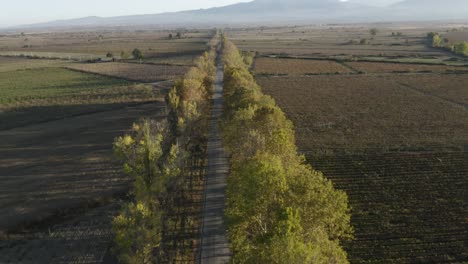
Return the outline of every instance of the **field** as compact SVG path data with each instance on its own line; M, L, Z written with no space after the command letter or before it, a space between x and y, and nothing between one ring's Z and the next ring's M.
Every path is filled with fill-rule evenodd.
M428 25L382 25L338 25L306 27L242 29L230 30L228 34L244 52L258 52L255 67L256 78L265 93L270 94L295 124L298 144L310 164L331 179L336 187L347 192L352 210L352 223L355 229L355 239L344 243L350 263L468 263L466 247L468 236L466 188L468 184L468 91L466 87L468 80L466 61L443 51L430 48L425 42L426 32L450 30L450 26L433 28ZM335 62L351 71L331 73L326 64ZM375 26L380 31L372 41L368 29ZM366 46L355 43L365 37L369 42ZM399 36L392 36L392 32L401 32ZM289 59L295 59L293 68Z
M96 58L106 59L107 53L111 53L117 58L121 58L122 52L131 56L132 49L139 48L143 53L146 59L174 56L189 55L199 55L207 49L207 44L213 34L211 30L201 30L191 31L183 30L174 32L162 30L149 30L126 30L98 31L35 33L22 35L18 34L4 35L0 36L0 55L18 55L48 57L81 60L98 59ZM177 38L169 39L169 33L175 36L177 32L181 32L181 39Z
M450 73L468 73L468 67L462 67L439 65L410 64L398 63L390 63L368 62L346 62L345 64L359 72L372 73L415 73L419 72Z
M182 75L187 71L188 67L184 66L166 65L139 64L135 63L118 63L112 62L110 63L98 63L78 64L74 64L68 67L70 69L108 76L121 78L134 81L147 82L154 82L173 79L177 78Z
M348 73L352 71L344 66L333 61L310 60L292 59L259 58L255 62L254 70L256 74L286 74L291 76L326 73Z
M51 67L65 66L69 64L67 61L57 60L31 60L26 58L16 57L0 57L0 73L5 72L20 70L34 69L38 68Z
M121 135L130 128L134 122L143 117L161 118L165 116L164 96L171 83L151 85L125 80L116 78L70 70L63 68L77 63L61 60L26 59L22 57L2 58L0 68L0 157L0 263L92 263L115 262L109 249L112 241L111 220L118 212L122 199L126 200L131 183L129 178L121 172L121 166L113 157L112 145L114 138ZM141 72L138 64L129 63L126 72L128 79L140 79L136 72ZM161 71L152 71L150 76L156 80L167 80ZM171 78L180 78L172 73ZM137 69L132 71L131 66Z
M345 150L388 149L434 147L444 147L463 148L463 144L467 144L468 130L468 116L465 109L461 107L454 107L451 102L447 102L410 89L400 84L390 76L354 76L317 76L288 78L268 77L256 78L265 91L274 97L282 108L287 112L295 124L298 135L299 147L306 151L313 150L347 149Z
M30 124L59 119L67 117L107 110L131 103L137 103L154 101L159 94L154 94L152 86L136 85L123 80L72 71L60 68L53 67L21 71L16 71L0 73L1 82L0 87L0 130Z

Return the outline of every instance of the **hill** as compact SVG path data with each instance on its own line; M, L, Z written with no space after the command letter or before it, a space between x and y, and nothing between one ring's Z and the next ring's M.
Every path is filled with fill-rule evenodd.
M175 27L183 26L188 27L235 25L258 24L287 24L320 23L369 22L430 20L441 19L465 19L468 12L468 1L462 0L448 0L444 1L432 0L405 0L389 6L379 7L368 5L369 1L351 0L346 1L336 0L256 0L251 2L235 4L221 7L170 13L138 15L104 18L96 16L69 20L63 20L23 26L15 28L41 29L45 28L102 27L121 27L144 26Z

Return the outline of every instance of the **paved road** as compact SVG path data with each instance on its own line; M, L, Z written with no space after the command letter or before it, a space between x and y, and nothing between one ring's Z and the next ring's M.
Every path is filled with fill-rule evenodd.
M227 178L229 167L227 158L223 150L218 125L223 109L223 67L221 58L218 58L217 65L217 72L215 88L215 92L213 98L213 106L210 127L210 134L208 144L208 164L205 191L205 203L203 211L203 220L202 239L200 263L205 264L221 264L228 263L231 255L226 234L226 228L223 222L225 202L225 193L227 182Z

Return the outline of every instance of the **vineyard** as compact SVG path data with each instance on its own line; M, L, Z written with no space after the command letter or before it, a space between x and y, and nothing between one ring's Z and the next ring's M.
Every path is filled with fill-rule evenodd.
M460 107L454 107L453 104L408 88L398 82L400 77L386 76L323 76L288 78L265 77L257 78L258 82L268 94L272 95L296 125L298 136L299 148L304 150L327 151L335 149L339 150L392 149L403 149L462 148L466 144L468 133L468 116L465 109ZM466 94L466 90L461 85L459 98L463 98ZM415 77L403 77L410 81Z
M468 183L468 92L467 88L468 77L466 63L441 51L427 47L423 29L402 29L398 37L390 28L380 27L377 36L366 45L358 45L354 39L367 38L364 29L351 26L322 29L304 27L255 29L228 32L244 52L259 54L253 63L256 80L266 94L271 95L295 126L298 148L305 156L314 169L322 172L337 188L347 193L351 209L351 223L355 231L354 240L342 242L350 263L463 263L468 261L466 248L467 232L466 187ZM331 65L347 69L340 72Z
M344 66L333 61L290 59L261 58L260 58L255 60L255 66L254 70L256 74L277 75L282 75L286 74L290 76L297 76L311 74L323 74L328 73L332 74L339 73L349 73L352 71L350 69Z
M164 65L144 64L122 63L104 63L82 64L73 64L67 68L79 71L92 73L134 81L145 82L154 82L166 80L171 80L177 78L185 73L189 68L184 66Z
M432 65L414 64L392 63L366 62L346 62L346 66L347 65L351 67L357 71L367 73L468 73L468 67L459 67L440 65Z
M338 188L347 192L352 208L352 224L355 229L355 241L344 244L351 263L404 263L427 262L442 263L468 260L464 243L466 239L466 209L462 206L466 199L464 195L467 178L468 115L465 108L443 97L449 97L457 101L466 97L465 75L365 76L351 76L338 75L288 78L279 77L257 78L265 92L272 95L296 125L299 148L304 152L313 167L323 172Z

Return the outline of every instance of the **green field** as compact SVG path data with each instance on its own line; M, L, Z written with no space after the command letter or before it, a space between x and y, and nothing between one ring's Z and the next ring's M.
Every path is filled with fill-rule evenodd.
M0 129L5 129L32 123L53 120L85 113L108 110L130 103L137 103L153 101L159 94L154 94L151 86L140 85L118 79L83 73L55 67L17 71L13 71L0 73L0 115Z

